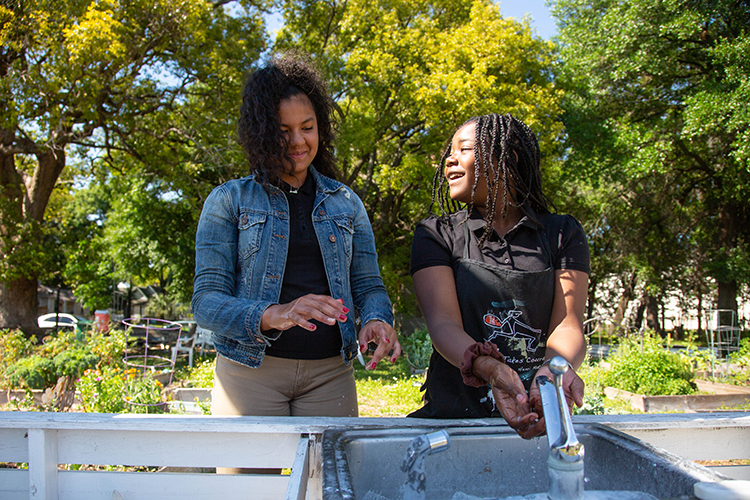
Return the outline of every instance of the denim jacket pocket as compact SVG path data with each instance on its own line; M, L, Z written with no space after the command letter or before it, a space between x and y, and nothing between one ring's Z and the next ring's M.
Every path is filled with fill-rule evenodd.
M350 263L352 259L354 227L352 218L347 216L334 217L333 221L338 229L338 237L341 238L341 244L347 256L347 259Z
M238 221L238 251L241 259L246 260L260 249L263 231L267 217L266 214L260 214L247 211L241 211Z

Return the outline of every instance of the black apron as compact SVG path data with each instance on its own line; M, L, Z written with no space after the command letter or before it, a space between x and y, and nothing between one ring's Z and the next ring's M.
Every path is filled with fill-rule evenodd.
M455 282L464 330L477 342L492 341L506 357L506 363L517 372L528 390L536 372L543 363L554 296L554 272L549 244L545 233L540 231L542 254L548 267L541 271L519 271L485 263L469 258L470 238L468 224L464 223L465 244L462 258L454 269ZM463 382L459 369L451 364L433 349L426 381L422 388L425 392L425 406L408 416L426 418L481 418L500 415L496 410L489 385L477 388L467 386Z

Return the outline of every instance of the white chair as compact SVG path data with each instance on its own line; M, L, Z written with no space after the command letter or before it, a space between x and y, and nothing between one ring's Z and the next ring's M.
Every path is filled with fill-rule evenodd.
M202 357L204 351L204 347L208 347L213 348L214 344L212 338L212 332L199 326L196 329L196 333L197 337L195 343L200 345L200 353Z
M179 353L186 353L188 356L189 366L193 367L193 353L196 342L199 336L196 323L191 323L186 336L183 336L181 332L175 344L172 348L172 356L171 360L173 367L176 362L177 357Z

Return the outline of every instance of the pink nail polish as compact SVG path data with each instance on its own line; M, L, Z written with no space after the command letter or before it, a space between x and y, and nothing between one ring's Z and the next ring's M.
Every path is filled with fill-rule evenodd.
M346 307L343 307L342 309L344 313L348 313L349 311L350 310Z
M347 317L343 314L339 316L339 319L342 321L346 321Z
M390 343L390 341L387 337L385 338L384 339L386 343Z

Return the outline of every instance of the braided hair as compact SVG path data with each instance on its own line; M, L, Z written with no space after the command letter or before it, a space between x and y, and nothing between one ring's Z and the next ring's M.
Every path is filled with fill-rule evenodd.
M471 202L468 207L467 220L474 207L474 198L479 180L483 176L487 181L488 197L484 232L479 242L480 248L491 234L493 224L497 211L497 188L502 188L502 204L500 208L500 218L506 218L508 205L518 206L528 215L527 206L539 213L549 213L551 204L543 192L540 165L540 151L536 137L526 124L509 114L502 115L494 114L472 117L458 128L475 123L474 160L475 173ZM434 213L433 208L437 203L443 217L464 207L463 203L451 199L449 187L444 174L445 164L452 152L450 144L443 153L433 180L433 194L429 212Z
M280 126L279 109L281 101L300 95L306 95L312 104L316 116L319 138L318 151L312 163L319 172L334 179L338 177L334 158L335 121L332 115L336 107L320 74L307 57L298 52L287 52L273 57L266 66L253 72L247 80L244 88L238 123L239 142L245 152L251 170L261 184L278 186L283 173L293 169L294 162L289 155L289 143Z

